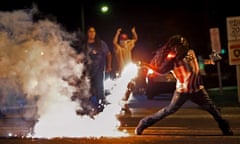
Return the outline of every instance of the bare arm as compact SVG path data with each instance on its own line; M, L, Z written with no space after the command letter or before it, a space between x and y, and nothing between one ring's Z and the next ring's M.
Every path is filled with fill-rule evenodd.
M132 33L132 38L129 43L129 48L132 50L135 46L136 41L137 43L138 37L138 36L136 32L135 27L134 27L131 29Z
M113 42L114 47L117 48L119 46L118 41L118 39L122 29L120 28L118 28L114 37Z
M134 27L131 29L133 37L132 40L134 40L135 43L138 39L138 35L137 35L135 27Z

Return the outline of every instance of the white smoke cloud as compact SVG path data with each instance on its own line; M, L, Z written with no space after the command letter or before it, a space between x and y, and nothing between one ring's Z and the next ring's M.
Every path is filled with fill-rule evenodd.
M10 89L22 89L15 92L23 95L26 94L27 99L33 99L38 96L38 114L41 116L49 110L56 101L71 101L70 97L71 97L76 88L68 84L63 78L75 75L80 78L81 76L83 68L83 63L76 63L75 58L76 54L74 49L70 45L72 39L74 39L74 35L62 30L61 26L58 24L46 19L33 22L33 11L19 10L11 12L0 12L0 74L1 82L8 81L8 83L0 83L6 87L1 89L1 100L3 100L7 97L12 97L17 94L11 94ZM13 81L20 85L14 85L9 81Z
M29 113L24 113L25 117L30 118L34 115L38 122L34 125L32 136L37 137L60 137L65 136L69 137L90 136L101 136L126 135L119 132L117 127L119 124L115 115L117 110L115 105L111 105L104 110L101 115L97 115L95 119L85 116L80 116L76 114L76 110L80 110L82 105L84 109L88 110L92 108L88 106L89 102L81 101L89 98L89 81L87 77L82 77L84 66L81 62L76 62L76 55L75 51L71 46L71 40L76 39L75 34L64 31L60 25L48 19L39 20L35 22L33 20L33 14L37 11L34 7L32 10L18 10L10 12L0 12L0 97L0 107L6 103L6 99L13 98L17 96L22 97L24 96L31 101L37 100L36 107ZM81 93L81 98L76 101L73 101L73 95L76 91ZM81 86L77 87L74 86L75 81L81 79ZM33 110L37 110L37 118L34 114ZM83 57L83 55L78 55L78 60ZM116 98L120 99L121 98L118 94ZM123 85L125 88L126 84Z

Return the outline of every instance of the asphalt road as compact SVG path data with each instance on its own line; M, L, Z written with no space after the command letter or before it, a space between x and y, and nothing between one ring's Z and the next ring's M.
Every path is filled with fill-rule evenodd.
M16 118L7 119L0 119L0 136L1 134L0 144L80 144L78 143L85 144L108 144L112 143L121 144L143 144L147 143L154 144L180 144L178 143L188 144L239 144L240 140L240 106L228 106L220 107L223 117L227 119L230 123L234 132L234 136L222 136L221 132L218 127L216 123L208 113L200 109L195 105L189 102L186 103L180 110L145 130L142 135L138 136L134 134L134 130L139 120L143 117L147 115L155 112L165 105L170 101L164 98L156 100L148 100L143 97L132 98L130 105L132 111L132 115L130 116L119 117L119 121L121 122L121 126L119 127L119 131L123 131L129 134L128 136L118 137L103 137L97 138L93 137L73 138L68 137L62 138L61 137L48 139L46 138L28 138L24 137L6 136L6 131L10 131L13 133L26 133L32 125L33 123L29 121L27 123L22 121L21 123L15 122Z

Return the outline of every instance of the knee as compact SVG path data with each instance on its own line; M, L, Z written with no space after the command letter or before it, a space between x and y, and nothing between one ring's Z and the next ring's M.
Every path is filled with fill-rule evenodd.
M220 112L222 110L215 105L210 103L211 104L206 104L201 106L204 110L211 111L213 110L216 111Z
M175 113L178 109L178 107L174 106L169 106L165 108L163 108L164 113L168 114L167 115Z

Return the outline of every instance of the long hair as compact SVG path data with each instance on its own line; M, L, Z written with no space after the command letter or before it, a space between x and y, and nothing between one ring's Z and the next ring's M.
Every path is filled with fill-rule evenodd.
M90 28L94 28L96 33L96 37L95 35L93 46L94 44L94 49L97 51L102 51L102 46L100 37L99 37L95 27L93 26L88 26L87 31L88 32ZM86 37L86 41L87 43L88 36Z
M158 49L154 57L152 58L151 63L154 67L156 67L159 73L167 73L171 71L173 69L174 63L175 62L183 59L187 53L189 49L189 44L187 40L183 36L179 35L175 35L171 37L170 37L166 43L161 47Z

